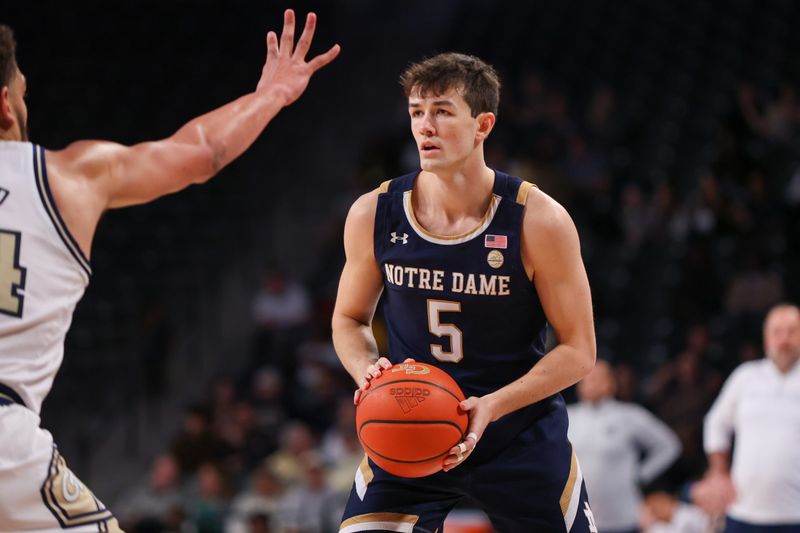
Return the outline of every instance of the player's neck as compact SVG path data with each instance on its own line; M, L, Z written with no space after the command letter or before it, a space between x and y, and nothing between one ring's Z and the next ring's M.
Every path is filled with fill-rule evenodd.
M474 168L463 167L450 171L424 171L420 173L414 188L414 204L416 209L430 212L435 211L442 214L446 220L456 220L466 217L482 217L486 210L494 187L495 173L481 161L479 166L474 164Z

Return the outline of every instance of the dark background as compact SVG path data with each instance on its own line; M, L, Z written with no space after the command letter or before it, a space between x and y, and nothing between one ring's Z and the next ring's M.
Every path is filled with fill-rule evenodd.
M614 362L626 382L627 399L643 402L682 434L685 449L697 441L700 421L721 380L740 361L760 354L760 324L766 309L778 300L799 300L800 106L794 99L798 78L800 4L787 0L568 2L413 1L261 2L203 0L162 2L4 2L0 19L16 30L19 63L28 80L29 129L32 140L54 150L78 139L101 138L128 144L168 136L189 119L254 89L264 60L266 30L280 28L283 7L316 11L320 20L312 51L321 52L337 41L343 46L339 59L314 77L302 99L278 115L251 149L210 183L143 206L106 214L98 230L92 254L93 280L76 313L61 372L43 413L43 425L51 429L78 474L92 485L116 492L178 431L181 410L187 402L210 401L209 384L224 374L246 398L253 369L266 365L279 368L288 390L307 395L295 349L306 341L329 342L328 322L341 265L341 224L351 201L384 179L416 168L398 75L408 63L447 49L476 54L497 66L504 84L498 127L486 145L488 163L533 180L567 207L578 225L593 293L600 355ZM249 312L266 271L301 284L313 305L299 334L277 350L258 343L265 329ZM674 477L678 482L702 472L702 454L695 448ZM591 111L603 94L612 101L603 119L592 122ZM686 391L706 391L685 406L666 405ZM327 361L343 396L350 394L349 380ZM310 418L297 402L287 401L290 418Z

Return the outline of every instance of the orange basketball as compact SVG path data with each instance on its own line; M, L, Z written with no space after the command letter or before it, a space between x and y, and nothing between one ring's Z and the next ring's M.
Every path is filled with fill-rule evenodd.
M443 461L452 447L463 440L468 427L468 415L459 408L459 403L464 400L464 395L457 383L445 372L431 365L413 362L395 365L370 382L370 386L362 396L356 410L356 425L359 438L367 454L378 466L395 475L403 477L423 477L437 472L443 468Z

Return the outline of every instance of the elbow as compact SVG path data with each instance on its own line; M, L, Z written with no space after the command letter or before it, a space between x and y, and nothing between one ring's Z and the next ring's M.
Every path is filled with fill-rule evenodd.
M586 343L586 345L579 350L580 359L582 374L581 379L587 376L593 369L595 365L597 357L597 351L596 344L593 338L591 341Z

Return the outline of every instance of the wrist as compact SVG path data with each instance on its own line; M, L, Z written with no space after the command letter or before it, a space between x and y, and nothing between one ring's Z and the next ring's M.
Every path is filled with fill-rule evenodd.
M287 91L281 87L270 84L267 84L264 88L258 87L255 93L259 99L266 103L276 105L279 109L288 106L290 102L290 99Z
M501 418L505 413L502 412L499 400L494 392L486 395L482 398L490 415L490 421L494 422Z

